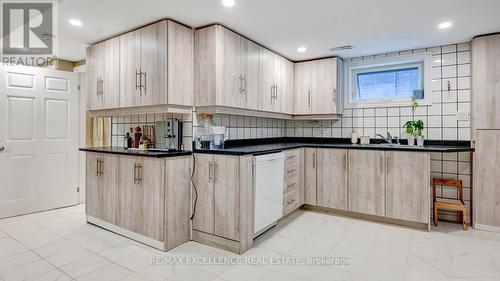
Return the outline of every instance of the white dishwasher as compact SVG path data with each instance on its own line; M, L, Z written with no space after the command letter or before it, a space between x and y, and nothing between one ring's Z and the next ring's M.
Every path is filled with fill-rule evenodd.
M278 153L268 154L254 157L255 174L254 199L254 237L259 235L271 227L275 225L277 220L282 216L283 210L283 189L284 167L284 153Z

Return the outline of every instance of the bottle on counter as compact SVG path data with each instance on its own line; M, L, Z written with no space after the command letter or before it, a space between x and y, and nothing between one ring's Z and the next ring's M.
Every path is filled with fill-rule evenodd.
M124 137L123 142L123 147L126 149L131 148L132 140L132 139L129 132L128 131Z
M148 147L149 143L147 139L143 134L140 138L139 143L139 147L137 148L144 150L148 150Z
M352 131L351 139L351 143L353 144L357 144L358 142L358 134L354 128Z

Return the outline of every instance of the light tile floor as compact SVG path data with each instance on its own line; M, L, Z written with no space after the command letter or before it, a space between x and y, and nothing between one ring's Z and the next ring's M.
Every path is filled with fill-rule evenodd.
M277 227L256 240L255 247L241 258L245 260L259 261L270 258L313 257L345 257L350 259L350 265L303 265L291 264L273 265L262 263L252 264L182 265L166 264L156 264L152 261L164 258L209 257L214 261L220 258L235 259L237 255L196 243L190 242L165 253L89 224L85 222L84 205L0 220L0 280L144 280L251 281L255 280L272 281L286 280L291 281L354 280L359 281L390 280L425 281L456 280L500 280L500 235L472 230L463 233L459 225L443 223L431 233L422 231L318 213L299 211L288 218Z

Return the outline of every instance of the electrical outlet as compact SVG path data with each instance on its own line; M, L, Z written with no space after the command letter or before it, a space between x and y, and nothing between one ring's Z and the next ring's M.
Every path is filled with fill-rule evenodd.
M460 121L469 121L469 113L467 112L457 112L457 120Z

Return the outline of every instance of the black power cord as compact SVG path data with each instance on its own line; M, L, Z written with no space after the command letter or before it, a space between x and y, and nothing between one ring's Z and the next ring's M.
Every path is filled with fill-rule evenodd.
M192 154L193 158L193 167L192 171L191 180L195 193L195 200L193 206L193 210L192 215L190 218L191 221L194 217L196 213L196 207L198 198L198 194L196 186L194 180L195 171L196 167L196 159L194 154Z

